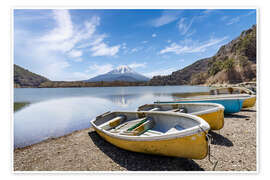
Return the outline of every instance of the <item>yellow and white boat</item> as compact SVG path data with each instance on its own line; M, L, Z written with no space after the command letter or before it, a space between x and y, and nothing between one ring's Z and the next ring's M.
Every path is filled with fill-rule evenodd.
M227 98L231 98L235 97L244 98L243 105L242 103L242 108L249 108L254 106L256 102L256 95L254 94L249 94L246 93L242 94L227 94L213 95L209 95L213 97L211 98L222 97Z
M221 129L224 125L224 106L220 104L214 103L173 103L175 104L170 103L166 104L166 103L161 104L155 103L157 104L146 104L138 108L138 111L162 111L173 112L186 113L199 116L200 117L204 119L210 126L212 130L217 130Z
M109 112L99 116L90 122L98 134L105 140L118 147L131 151L143 153L178 157L196 159L202 159L206 157L208 152L208 142L206 136L210 128L208 123L198 116L183 113L163 112L154 112L143 111L139 112Z
M210 90L210 94L213 95L217 95L230 94L234 95L241 94L249 96L243 103L242 108L246 108L253 107L255 105L256 101L256 94L252 90L242 87L223 87L221 88L215 88Z
M243 87L222 87L220 88L212 88L210 91L210 95L214 95L227 94L246 94L253 95L256 93L251 90Z
M248 97L244 100L242 108L249 108L254 106L256 102L256 95L249 95L245 96Z

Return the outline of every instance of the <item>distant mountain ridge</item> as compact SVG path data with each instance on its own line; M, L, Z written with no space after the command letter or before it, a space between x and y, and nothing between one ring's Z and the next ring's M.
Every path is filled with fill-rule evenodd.
M125 76L118 77L118 80L114 81L107 82L103 81L96 82L76 81L52 81L40 75L31 72L15 64L14 65L14 88L56 88L77 87L105 87L126 86L143 86L147 85L147 81L137 81L137 79L129 76L125 77ZM132 72L132 74L137 73L132 70L127 68L122 68L117 70L121 73L124 74ZM116 71L112 71L111 74L113 75L117 75L118 73L116 68ZM129 80L131 81L126 81Z
M129 67L125 65L123 65L107 73L100 75L97 76L87 80L84 81L87 82L96 82L103 81L107 82L120 81L132 82L141 81L149 81L150 79L136 72Z
M213 57L201 59L190 65L180 70L174 72L170 75L164 76L155 76L149 81L149 85L181 85L188 84L192 85L205 84L209 85L212 84L218 84L229 83L231 84L257 80L256 79L256 25L254 25L249 29L242 32L240 36L236 38L229 43L221 47L218 51Z
M46 82L50 81L50 80L42 76L31 72L15 64L14 65L14 87L37 87L44 82Z

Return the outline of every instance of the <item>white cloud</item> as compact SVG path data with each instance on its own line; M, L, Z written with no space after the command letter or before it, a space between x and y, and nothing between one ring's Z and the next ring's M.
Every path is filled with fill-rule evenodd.
M117 54L121 45L111 46L111 47L107 44L102 41L107 37L104 33L100 35L96 33L96 28L100 23L100 17L94 16L89 20L84 22L83 28L73 27L69 13L67 10L55 10L57 22L58 26L53 30L46 35L39 39L50 44L45 45L51 50L60 51L64 53L69 51L68 56L83 56L83 51L78 52L76 49L74 53L74 48L82 49L89 48L92 53L92 56L113 56ZM75 46L79 43L87 40L87 43L82 43L77 47ZM72 32L71 29L75 29ZM71 33L65 33L69 31ZM60 35L63 34L63 37Z
M243 15L237 16L235 17L230 19L226 24L227 25L231 25L236 23L240 21L241 18L251 15L256 12L255 8L254 10L252 10L246 14L241 14ZM225 16L221 18L223 19L221 20L225 20L229 18Z
M74 81L86 80L90 78L90 75L86 73L80 72L75 72L71 73L71 78L70 79Z
M62 53L66 53L71 50L76 46L76 44L87 39L91 39L96 30L96 26L99 25L99 17L93 17L89 20L84 22L83 26L79 28L79 27L73 25L71 19L70 15L68 10L55 10L53 11L55 19L54 17L57 26L52 30L36 40L38 44L39 43L44 43L41 45L50 50L57 51L61 51Z
M215 9L207 9L202 12L203 14L207 14L217 11Z
M71 50L68 54L70 57L75 58L82 56L82 51L75 50Z
M226 24L227 25L231 25L240 21L240 17L238 16L239 17L235 17L229 20Z
M178 70L180 68L178 68L172 67L174 68L169 68L163 69L165 68L157 70L147 73L144 73L144 75L150 78L152 78L154 76L160 75L162 76L171 74L173 72Z
M44 73L46 73L46 77L51 77L53 79L61 80L62 77L60 76L63 76L64 70L68 67L70 67L70 65L67 61L63 60L61 61L54 61L49 64L46 65L46 67L44 67Z
M131 53L137 52L138 50L138 48L133 48L132 50L131 48Z
M187 33L186 36L187 37L189 37L196 33L196 30L192 30L192 31Z
M185 22L187 21L186 18L181 18L178 23L178 28L182 36L183 35L184 35L188 32L192 25L193 24L194 18L191 19L190 22Z
M33 72L44 76L52 80L62 80L66 78L65 70L72 65L70 64L62 54L54 51L50 51L49 49L38 43L30 41L28 40L34 38L30 32L24 30L16 29L14 33L14 63L22 66Z
M74 58L73 61L76 62L82 62L84 60L80 57L76 57L78 58Z
M124 47L123 48L123 43L121 48L124 49L124 54L133 54L134 53L142 50L146 48L142 46L140 46L132 48L128 48L125 43Z
M206 51L206 48L216 45L227 39L227 37L222 37L224 38L215 38L217 39L212 38L208 41L202 44L197 47L193 47L195 48L190 52L202 52Z
M253 10L249 12L245 15L242 16L248 16L253 14L257 11L255 10Z
M133 69L138 68L145 68L147 63L143 62L145 63L135 63L137 62L130 64L128 66Z
M182 59L177 60L180 62L184 62L186 60Z
M177 43L172 43L171 45L160 51L160 54L168 53L169 52L173 52L177 54L180 54L188 50L189 50L189 48L185 46L186 47L176 44Z
M141 43L145 44L149 42L147 41L142 41Z
M89 41L91 42L82 43L75 48L80 49L88 48L94 45L96 45L102 43L107 36L104 34L100 35L95 35L95 37L92 37Z
M119 49L121 46L119 45L110 47L106 44L105 43L101 43L99 44L98 44L94 46L91 48L90 49L91 53L92 51L92 56L113 56L117 54L119 50Z
M166 49L163 49L158 53L162 54L172 52L170 53L180 54L191 53L202 52L206 51L207 48L211 47L220 43L226 39L228 38L226 37L222 37L224 38L212 38L208 41L207 41L200 43L188 44L182 45L174 43L170 44L171 45L164 48Z
M101 74L104 74L112 70L113 70L113 65L111 64L97 65L99 64L94 64L90 66L89 66L87 70L85 71L88 73L89 73L90 78Z
M155 33L153 34L152 35L153 38L157 36Z
M229 18L227 17L229 16L222 16L221 19L223 21Z
M103 34L99 36L90 44L92 45L96 45L102 43L103 41L107 36L104 34Z
M150 20L150 25L154 26L155 27L159 27L170 23L176 21L179 17L180 12L173 12L167 11L169 12L163 12L161 16L160 17L155 19L151 21Z
M56 23L56 27L47 34L39 39L42 41L44 41L48 42L53 41L53 42L57 41L61 41L65 40L69 38L73 35L73 27L70 15L68 11L69 10L53 10L53 18L54 18Z

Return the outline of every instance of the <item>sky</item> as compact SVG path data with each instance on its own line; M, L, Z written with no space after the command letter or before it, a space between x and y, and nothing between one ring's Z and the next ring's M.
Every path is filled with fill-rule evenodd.
M101 74L107 73L121 65L127 65L137 72L150 78L156 75L168 75L193 63L200 59L210 57L214 55L222 45L226 44L240 35L243 30L246 30L256 23L256 9L95 9L15 9L13 13L13 35L14 63L32 72L45 76L51 80L60 81L68 81L85 80Z

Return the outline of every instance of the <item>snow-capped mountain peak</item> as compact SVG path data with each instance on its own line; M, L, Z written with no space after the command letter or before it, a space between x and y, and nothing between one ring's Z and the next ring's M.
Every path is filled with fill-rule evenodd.
M120 66L119 66L115 69L109 72L109 73L116 74L120 74L131 73L135 73L131 68L126 65L122 65Z
M120 65L122 66L119 66L115 69L105 74L102 74L85 81L93 82L98 81L128 81L132 82L139 81L147 81L150 79L132 70L129 66L125 65Z

